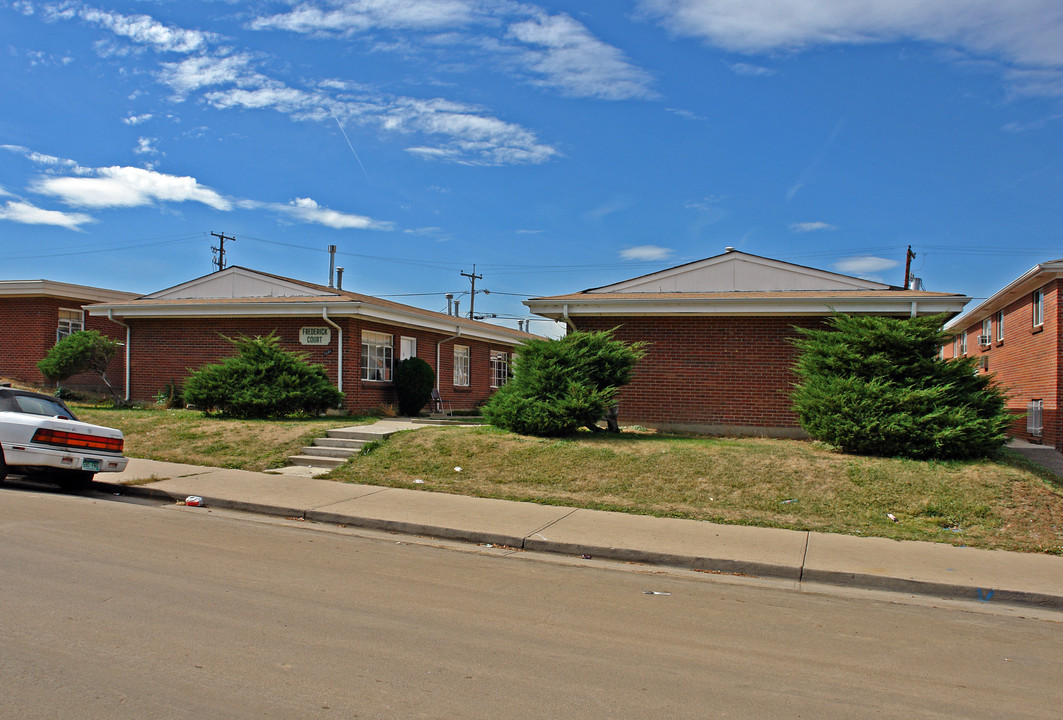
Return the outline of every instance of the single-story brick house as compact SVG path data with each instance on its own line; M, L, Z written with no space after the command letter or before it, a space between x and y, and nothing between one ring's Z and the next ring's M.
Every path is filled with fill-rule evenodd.
M0 376L14 380L35 384L46 384L36 365L62 337L81 330L96 330L113 339L124 340L124 331L104 318L86 316L85 306L103 302L123 302L139 297L134 293L40 279L36 280L0 280L0 335L3 339L0 348ZM95 374L86 373L69 379L64 385L80 389L101 392L107 388ZM107 371L108 379L116 386L124 385L124 365L116 360Z
M1017 416L1010 430L1013 436L1063 449L1063 421L1059 407L1063 399L1063 336L1060 322L1062 309L1059 300L1063 274L1063 259L1038 264L971 310L948 324L945 330L955 333L952 342L943 347L942 357L974 356L980 360L981 372L992 373L997 383L1008 392L1008 408Z
M344 407L356 412L398 402L391 374L396 363L409 357L420 357L436 370L438 388L443 401L454 409L471 409L483 403L508 376L509 357L522 342L535 336L524 332L236 266L138 298L88 306L90 316L120 328L125 344L126 398L135 401L150 400L171 381L180 384L190 370L235 354L226 337L266 335L275 331L286 349L306 352L311 362L323 365L335 385L345 393Z
M832 312L905 317L934 314L957 315L970 299L962 295L907 289L748 254L728 248L724 254L579 293L526 300L525 304L537 315L564 321L577 330L616 330L615 337L627 342L649 342L648 353L635 369L632 382L619 394L620 422L658 428L717 434L748 434L803 437L789 397L795 377L793 373L795 328L819 327Z

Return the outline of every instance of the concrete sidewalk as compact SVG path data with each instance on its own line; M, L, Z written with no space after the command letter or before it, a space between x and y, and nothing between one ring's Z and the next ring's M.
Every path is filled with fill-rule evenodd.
M124 473L99 477L127 494L183 500L192 494L204 498L204 505L337 524L533 550L701 570L887 590L982 602L1015 603L1063 610L1063 557L985 550L932 543L728 525L486 499L414 490L350 484L310 478L132 459Z

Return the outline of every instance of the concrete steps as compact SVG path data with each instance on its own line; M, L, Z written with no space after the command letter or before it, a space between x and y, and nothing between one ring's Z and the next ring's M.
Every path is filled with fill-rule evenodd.
M301 448L300 454L288 457L289 464L298 466L322 469L329 469L342 465L350 455L358 454L367 442L385 440L396 431L373 430L371 426L330 429L325 437L315 439L312 445Z

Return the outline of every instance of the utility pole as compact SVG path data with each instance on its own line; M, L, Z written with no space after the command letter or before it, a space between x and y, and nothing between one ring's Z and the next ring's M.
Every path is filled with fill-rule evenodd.
M911 261L917 256L912 250L910 244L907 249L905 266L904 287L907 291L909 287L910 277Z
M225 251L224 244L226 240L235 241L236 237L227 237L224 233L220 233L211 232L211 235L219 238L219 246L217 247L212 246L211 248L216 258L212 261L218 271L222 270L226 267L225 260Z
M471 320L473 317L475 298L475 283L477 279L482 279L483 275L477 275L475 271L475 265L473 265L473 270L471 274L464 273L463 271L460 273L462 276L470 278L471 284L470 307L468 316Z

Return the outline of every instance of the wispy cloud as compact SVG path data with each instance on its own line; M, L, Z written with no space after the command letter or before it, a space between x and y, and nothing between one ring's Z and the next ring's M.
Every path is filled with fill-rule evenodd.
M841 273L874 280L881 280L875 274L895 267L899 265L898 261L872 256L856 256L840 260L833 265Z
M398 2L394 0L329 0L321 3L303 2L289 12L254 18L250 23L251 29L262 30L278 29L297 33L353 35L373 30L438 30L463 26L473 21L478 3L459 0L419 0Z
M137 146L134 150L134 153L140 155L156 155L160 154L160 151L154 147L154 143L158 141L159 138L139 137Z
M79 231L82 225L94 222L93 218L86 214L78 212L66 212L43 209L27 202L21 201L7 201L0 209L0 219L23 224L56 226Z
M644 261L657 261L666 259L672 255L674 250L654 245L643 245L624 249L620 251L619 255L621 259L625 260Z
M974 55L1041 72L1040 78L1027 75L1008 78L1030 94L1063 94L1063 6L1056 0L955 0L947 3L888 0L777 0L640 0L640 12L655 18L675 34L700 38L720 48L750 54L784 50L799 50L815 46L902 41L930 42L957 48Z
M150 168L121 167L85 168L73 161L33 152L24 147L7 145L0 148L21 154L42 167L46 171L29 185L31 191L55 198L69 206L95 210L140 207L168 203L196 202L226 213L237 208L251 210L264 208L281 214L294 221L340 229L393 230L394 223L325 207L308 197L297 198L287 203L274 203L226 196L200 183L196 178L166 174ZM87 214L44 210L22 201L10 201L0 212L0 218L25 223L57 225L77 229L80 225L95 221ZM158 154L151 145L153 138L141 138L137 153ZM0 187L0 197L12 195Z
M134 126L144 123L152 119L153 115L149 113L138 115L131 115L123 119L122 122L127 125Z
M365 216L337 211L321 206L315 201L310 198L298 198L286 205L272 203L269 207L302 222L321 225L335 229L350 229L389 230L393 229L393 223L378 221Z
M512 2L484 2L480 0L426 0L399 2L392 0L319 0L299 3L292 11L252 19L250 27L257 30L281 30L312 35L371 36L388 31L417 31L433 35L435 39L453 50L459 46L471 55L486 53L497 68L512 68L515 61L518 74L530 77L533 84L554 89L565 95L606 100L647 99L655 97L650 74L630 62L621 50L595 37L587 27L566 13L551 14L534 5ZM393 48L408 53L417 51L417 44L390 41L376 43L379 49Z
M731 71L739 75L755 77L763 77L775 75L778 71L768 67L741 62L735 63L728 63L727 66Z
M293 87L263 71L271 59L217 46L220 38L214 34L164 25L146 16L125 16L67 3L49 6L51 20L78 19L104 27L119 36L156 49L185 54L185 58L161 63L156 78L174 92L173 100L183 100L196 93L215 109L270 110L288 115L295 121L339 122L372 126L386 134L410 140L407 152L425 159L469 165L506 165L543 163L561 155L556 148L539 140L533 131L491 115L487 109L440 98L416 98L384 94L346 83L306 81L307 88ZM319 5L305 1L289 13L251 21L258 29L282 29L300 32L356 32L373 29L446 28L475 21L499 28L499 22L484 15L477 0L357 0ZM638 92L633 84L625 86L622 81L639 75L634 67L625 77L619 52L599 42L568 16L547 17L529 6L505 2L496 6L505 9L506 17L543 17L538 37L530 26L523 29L542 46L537 59L541 82L592 96L630 96ZM576 61L580 58L596 60L593 69ZM127 125L142 121L139 116L130 116Z
M820 231L832 231L838 228L834 225L820 221L814 221L812 222L798 222L790 224L789 229L795 232L804 233Z
M539 13L534 18L512 24L506 35L534 48L525 51L522 56L527 68L540 77L537 83L556 88L564 95L612 100L652 98L656 95L650 88L652 79L649 73L632 65L620 50L594 37L585 26L563 13L555 15Z
M232 209L232 202L215 191L201 184L194 178L186 176L176 176L140 168L115 166L94 169L89 176L42 176L30 185L35 192L54 197L71 206L85 208L126 208L151 205L160 202L198 202L218 210L226 211Z
M146 15L125 15L70 3L48 4L44 7L46 19L54 20L64 20L76 17L88 23L103 27L119 37L124 38L140 46L149 47L160 52L189 53L201 50L209 43L217 40L218 36L212 33L184 29L166 25Z

